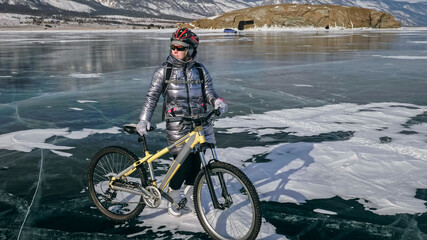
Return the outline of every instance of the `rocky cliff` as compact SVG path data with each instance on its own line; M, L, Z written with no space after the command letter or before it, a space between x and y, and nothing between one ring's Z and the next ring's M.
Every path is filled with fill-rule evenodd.
M211 29L234 28L241 30L256 27L317 27L326 28L333 27L356 28L396 28L401 27L401 23L396 20L393 16L387 13L365 8L349 7L333 5L317 5L283 4L273 5L249 8L228 12L214 18L208 18L196 20L187 26L193 28Z

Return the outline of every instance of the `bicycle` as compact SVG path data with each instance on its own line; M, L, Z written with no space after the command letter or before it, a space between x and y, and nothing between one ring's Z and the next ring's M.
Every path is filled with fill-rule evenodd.
M164 191L168 183L191 151L198 153L201 159L202 167L196 178L193 190L194 205L197 217L205 231L214 239L255 239L259 233L261 222L261 209L258 195L253 185L247 176L235 166L218 160L214 144L206 143L202 126L210 121L213 115L219 115L219 110L213 110L205 116L175 118L170 121L179 121L183 124L192 124L194 130L172 144L154 154L149 153L145 136L139 136L138 141L143 142L145 156L139 160L132 151L120 146L112 146L104 148L97 152L91 161L88 174L88 186L90 195L96 206L103 214L115 221L122 222L134 219L142 212L145 206L153 208L159 207L163 198L175 205L178 210L184 208L187 202L186 197L177 203ZM162 181L158 186L154 172L152 162L167 153L172 149L183 144L182 149L172 163ZM131 134L138 134L135 123L123 126L124 131ZM207 162L204 153L208 147L211 151L213 158ZM148 178L146 169L147 165L150 178Z

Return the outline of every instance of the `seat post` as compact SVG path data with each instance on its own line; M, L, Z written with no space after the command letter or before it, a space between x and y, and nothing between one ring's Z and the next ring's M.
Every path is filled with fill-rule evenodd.
M139 140L142 141L144 148L144 152L148 152L148 149L145 135L141 135L143 136L140 136Z

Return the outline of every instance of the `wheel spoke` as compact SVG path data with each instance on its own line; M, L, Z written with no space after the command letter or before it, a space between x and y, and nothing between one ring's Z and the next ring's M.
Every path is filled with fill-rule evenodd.
M126 149L121 147L109 147L99 151L92 160L89 171L89 189L91 196L99 210L107 216L118 221L124 221L136 217L143 209L145 205L141 195L137 195L130 193L111 189L109 185L111 178L136 162L138 159L133 153ZM142 169L138 169L122 181L116 183L125 188L133 189L137 186L146 186L146 176Z
M196 188L197 190L195 198L196 211L201 222L206 231L214 238L223 239L254 239L257 235L259 231L261 218L258 195L247 177L239 170L233 166L228 164L218 162L211 165L211 178L216 195L220 204L226 203L226 201L220 180L219 175L223 177L227 192L231 199L232 204L224 209L216 209L214 208L204 174L199 176L196 180Z

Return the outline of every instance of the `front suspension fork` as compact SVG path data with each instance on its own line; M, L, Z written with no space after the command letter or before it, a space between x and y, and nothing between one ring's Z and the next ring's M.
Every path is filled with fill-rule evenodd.
M225 200L225 204L220 204L216 195L214 188L210 169L210 165L206 162L205 154L201 151L199 151L200 158L202 162L204 174L205 174L206 182L207 183L209 192L215 209L219 209L223 210L227 207L229 207L232 203L231 197L228 193L223 175L221 173L217 174L222 191L222 195L226 201ZM218 160L215 149L211 147L212 154L214 158L213 161L218 161Z

